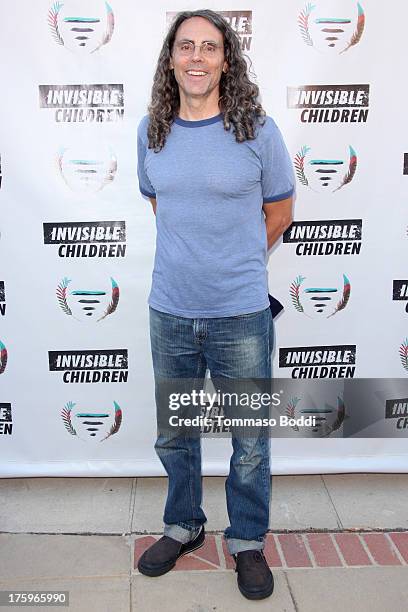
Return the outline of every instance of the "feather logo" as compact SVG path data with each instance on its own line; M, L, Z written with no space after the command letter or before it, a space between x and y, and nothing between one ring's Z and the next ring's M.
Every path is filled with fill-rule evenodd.
M72 281L66 277L64 277L57 287L56 293L59 304L64 313L71 316L72 312L68 305L66 297L67 290L69 283Z
M66 4L62 1L56 1L51 6L48 12L47 21L53 38L56 43L62 46L65 44L58 26L58 18L61 8ZM112 8L106 0L104 3L106 11L106 16L107 20L106 29L102 39L97 46L90 52L92 53L99 49L102 46L108 43L111 39L113 34L115 23L114 14Z
M298 312L304 312L304 309L300 301L299 292L300 286L305 279L306 278L300 275L291 283L290 289L290 294L293 305Z
M78 156L78 151L69 148L64 146L59 148L56 158L57 167L64 182L72 191L79 192L91 192L96 193L102 190L105 186L110 184L114 181L118 166L116 155L110 146L104 147L101 151L101 147L99 144L97 153L89 159L89 154L84 156L80 153L81 158L73 160L69 158L72 156ZM103 175L100 169L101 167L105 169ZM72 165L75 169L72 173Z
M61 412L61 416L65 427L68 433L71 435L79 437L77 432L74 427L72 423L71 413L76 405L74 402L70 401L65 404L65 405ZM118 432L121 426L122 422L122 411L119 405L115 400L114 405L115 412L114 417L114 421L108 432L104 437L99 440L101 442L105 440ZM93 416L94 419L101 415L96 415L92 414L86 414L86 419L92 419ZM95 429L97 423L94 423L93 429ZM107 412L104 416L108 416ZM84 414L79 416L85 416ZM93 432L91 435L95 435Z
M118 432L122 423L122 411L119 405L114 401L115 413L115 417L114 422L110 429L109 433L102 439L104 440L106 439L112 435Z
M289 400L285 410L285 414L290 418L295 418L295 415L296 407L300 400L300 398L296 397L294 397ZM299 428L296 424L291 426L294 431L299 431Z
M337 304L335 310L326 318L329 318L334 315L341 310L342 310L346 307L349 300L351 291L351 287L350 282L346 275L343 274L343 294L341 299Z
M64 407L61 413L62 419L67 430L71 435L77 435L76 431L75 430L72 425L71 418L71 412L74 407L75 407L75 403L69 401Z
M343 399L340 397L338 397L337 416L336 420L334 421L332 425L331 432L335 431L340 428L340 427L343 423L346 415L345 412L345 405Z
M107 28L105 36L102 42L102 46L108 43L111 39L113 34L115 22L113 11L111 7L108 3L109 2L105 2L105 4L107 12Z
M317 7L309 2L305 7L300 13L298 17L298 23L302 37L305 43L309 46L313 46L313 42L310 35L309 30L308 24L310 15L312 11Z
M333 432L339 429L343 423L346 416L345 405L343 399L338 396L337 399L337 410L326 404L324 409L315 408L306 410L300 410L301 413L306 412L308 417L314 416L316 420L316 424L311 426L312 428L312 432L317 434L320 437L328 437ZM287 405L285 412L289 418L296 418L296 410L301 398L297 397L291 397ZM322 419L323 414L327 412L335 414L335 418L332 422L324 416ZM299 427L296 425L290 425L294 431L299 431Z
M48 12L48 24L50 28L52 37L56 43L60 45L65 45L59 31L58 26L58 14L60 10L64 3L56 1L58 2L54 2Z
M401 345L399 351L400 356L402 365L404 369L408 372L408 338L406 338L404 342Z
M78 320L82 320L77 317L73 316L72 310L68 304L67 297L68 286L73 281L65 276L58 285L56 291L56 296L60 307L64 313ZM110 278L111 284L111 300L104 313L97 321L99 322L115 312L119 303L120 291L117 283L112 277ZM96 299L90 300L93 303L99 303L99 295L92 296L92 294L106 294L103 292L83 291L72 292L79 295L77 297L93 297ZM85 306L85 310L89 311L89 309L94 310L94 306ZM81 300L86 302L88 300Z
M308 187L313 191L320 192L333 182L339 186L331 190L333 193L339 190L346 185L352 182L357 169L358 158L355 149L350 145L348 145L349 156L347 173L341 179L337 169L347 162L344 158L335 160L331 159L312 159L307 164L310 173L308 178L305 168L307 155L312 151L311 147L307 145L303 145L296 154L294 158L294 166L297 177L301 184ZM312 178L316 175L317 184L315 180L315 188L310 184ZM330 175L323 178L325 172ZM337 176L339 177L335 183Z
M358 17L356 30L353 35L347 47L341 53L345 52L351 47L357 44L360 40L362 36L365 26L365 14L362 7L359 2L357 5L358 9Z
M302 284L307 278L300 275L298 275L290 286L289 292L293 306L299 312L309 316L305 311L300 298L300 288ZM334 311L325 317L329 318L333 316L338 312L345 309L349 300L351 292L351 284L347 276L343 273L343 289L342 296L335 307ZM320 301L331 299L326 295L338 290L334 288L312 288L304 290L307 293L320 295ZM323 312L323 304L315 304L319 308L316 312L320 313ZM319 303L319 298L314 295L311 297Z
M300 12L297 19L300 32L304 42L309 46L315 46L309 30L309 19L312 12L316 9L316 5L314 5L309 2L305 6ZM357 17L356 28L351 38L346 45L347 46L338 53L343 53L353 46L359 43L363 34L365 26L365 14L361 4L357 1ZM341 22L350 23L350 20L328 19L329 20L319 19L315 21L325 23L323 24ZM330 48L334 48L337 37L330 36L332 37L327 37L326 43ZM336 29L333 33L339 34L344 31ZM328 30L323 30L324 34L328 32Z
M339 187L336 188L333 192L337 191L345 185L349 183L353 180L357 167L357 156L355 151L352 146L349 145L349 165L348 172L344 176L342 182Z
M308 186L309 184L304 171L304 161L307 154L310 150L310 147L304 145L297 153L294 160L294 164L296 173L299 180L302 185Z
M5 370L7 364L8 356L7 350L4 344L0 341L0 374L2 374Z
M119 288L117 284L113 278L111 276L112 292L112 296L111 301L105 312L103 316L98 319L98 321L102 320L107 316L115 312L119 302L120 293Z

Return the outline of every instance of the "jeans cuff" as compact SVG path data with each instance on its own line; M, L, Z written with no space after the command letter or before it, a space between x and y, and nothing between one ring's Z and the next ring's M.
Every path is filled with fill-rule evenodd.
M237 554L237 553L249 550L262 550L265 545L264 541L252 540L247 540L232 538L223 538L225 539L228 551L232 555Z
M188 529L181 526L177 524L165 524L163 534L175 540L185 544L195 538L199 531L200 531L201 527Z

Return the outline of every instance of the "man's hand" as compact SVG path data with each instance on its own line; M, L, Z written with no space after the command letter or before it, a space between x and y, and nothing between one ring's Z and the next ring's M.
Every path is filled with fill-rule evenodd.
M293 197L292 197L278 201L263 204L263 210L265 214L265 220L267 233L268 251L278 239L291 224L293 220L292 214L293 202Z
M157 202L155 198L149 198L150 202L151 202L154 214L156 215L156 210Z

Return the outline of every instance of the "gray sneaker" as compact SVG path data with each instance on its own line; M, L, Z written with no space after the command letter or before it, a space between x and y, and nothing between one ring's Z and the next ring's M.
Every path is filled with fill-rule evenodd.
M163 536L143 553L138 562L138 570L143 574L147 576L154 577L162 575L168 572L175 566L177 559L203 546L205 539L205 530L203 524L194 539L184 544L168 536Z

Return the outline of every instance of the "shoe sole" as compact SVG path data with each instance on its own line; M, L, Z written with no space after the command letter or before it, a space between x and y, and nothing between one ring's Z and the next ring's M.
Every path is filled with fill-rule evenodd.
M266 598L273 594L274 586L274 582L273 580L271 586L264 590L265 591L255 592L249 592L244 589L240 584L239 582L237 583L240 591L242 595L248 599L253 600L257 600Z
M157 577L163 575L169 571L174 568L178 560L182 557L200 548L204 545L205 541L205 535L203 541L196 544L191 548L189 548L184 551L178 556L176 560L169 565L156 570L155 569L145 568L142 564L138 563L138 568L139 572L147 576L152 577Z

